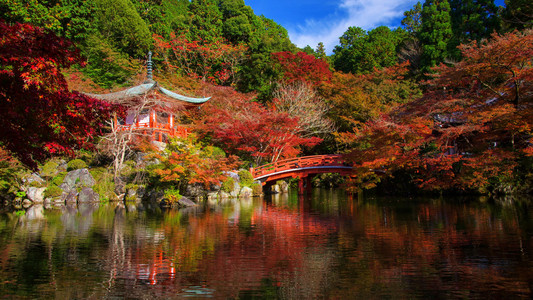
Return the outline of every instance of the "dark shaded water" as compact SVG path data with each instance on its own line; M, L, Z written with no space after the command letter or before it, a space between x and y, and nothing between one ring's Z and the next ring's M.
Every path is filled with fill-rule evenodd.
M188 210L162 210L135 204L125 206L114 204L45 210L34 206L22 217L9 212L0 215L0 298L57 298L61 299L142 298L265 298L301 299L316 298L352 299L383 298L530 298L533 287L533 222L531 218L533 207L526 203L482 203L478 201L441 200L374 199L350 198L340 191L315 190L311 198L299 199L296 195L230 202Z

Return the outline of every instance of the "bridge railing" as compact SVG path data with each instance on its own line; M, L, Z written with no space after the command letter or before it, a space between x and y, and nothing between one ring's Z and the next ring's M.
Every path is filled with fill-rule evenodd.
M250 170L254 178L286 170L320 166L346 166L347 164L344 160L342 155L316 155L312 156L301 157L283 160L261 166Z

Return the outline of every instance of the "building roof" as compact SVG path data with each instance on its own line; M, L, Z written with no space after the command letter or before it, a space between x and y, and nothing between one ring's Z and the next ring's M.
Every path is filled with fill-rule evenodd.
M149 52L147 66L147 80L142 84L121 91L104 94L99 94L85 93L89 96L98 99L110 102L117 102L125 100L133 99L153 91L157 91L170 98L169 100L176 100L186 102L183 104L195 105L199 105L208 101L212 97L201 98L188 97L171 91L160 86L157 82L152 79L152 69L151 52Z

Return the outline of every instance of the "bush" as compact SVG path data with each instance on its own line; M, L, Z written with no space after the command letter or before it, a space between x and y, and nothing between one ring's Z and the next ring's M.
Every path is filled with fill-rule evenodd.
M67 164L67 171L69 171L86 168L87 167L87 163L84 161L80 159L76 159L69 161Z
M63 192L63 190L57 186L52 184L45 190L43 194L44 198L57 197L61 196Z
M255 196L259 196L263 194L263 190L262 185L257 183L253 183L251 186L253 193L252 195Z
M103 168L95 168L90 170L90 174L92 175L96 182L96 184L92 187L95 192L100 195L101 199L107 199L107 200L116 198L115 189L115 184L113 180L113 174L108 171L107 169Z
M244 187L251 187L254 182L254 180L251 173L247 170L243 170L245 169L238 171L238 174L240 178L240 185Z
M173 187L170 188L165 190L164 195L165 199L171 204L177 203L180 199L181 199L182 195L180 195L179 191L180 190Z
M64 179L67 174L66 172L61 172L51 180L51 183L57 186L58 186L62 184Z
M235 183L234 179L232 177L228 177L222 184L221 190L225 192L230 193L233 191Z

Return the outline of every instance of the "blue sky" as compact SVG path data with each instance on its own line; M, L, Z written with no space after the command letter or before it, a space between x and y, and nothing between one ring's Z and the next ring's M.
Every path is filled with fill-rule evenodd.
M256 15L262 15L275 21L287 29L292 42L301 47L309 45L314 49L320 41L325 44L327 53L331 53L339 38L351 26L357 26L367 30L383 25L393 28L400 26L404 11L408 10L416 4L418 0L245 0L245 3L253 9ZM503 5L503 0L496 0L496 5Z

